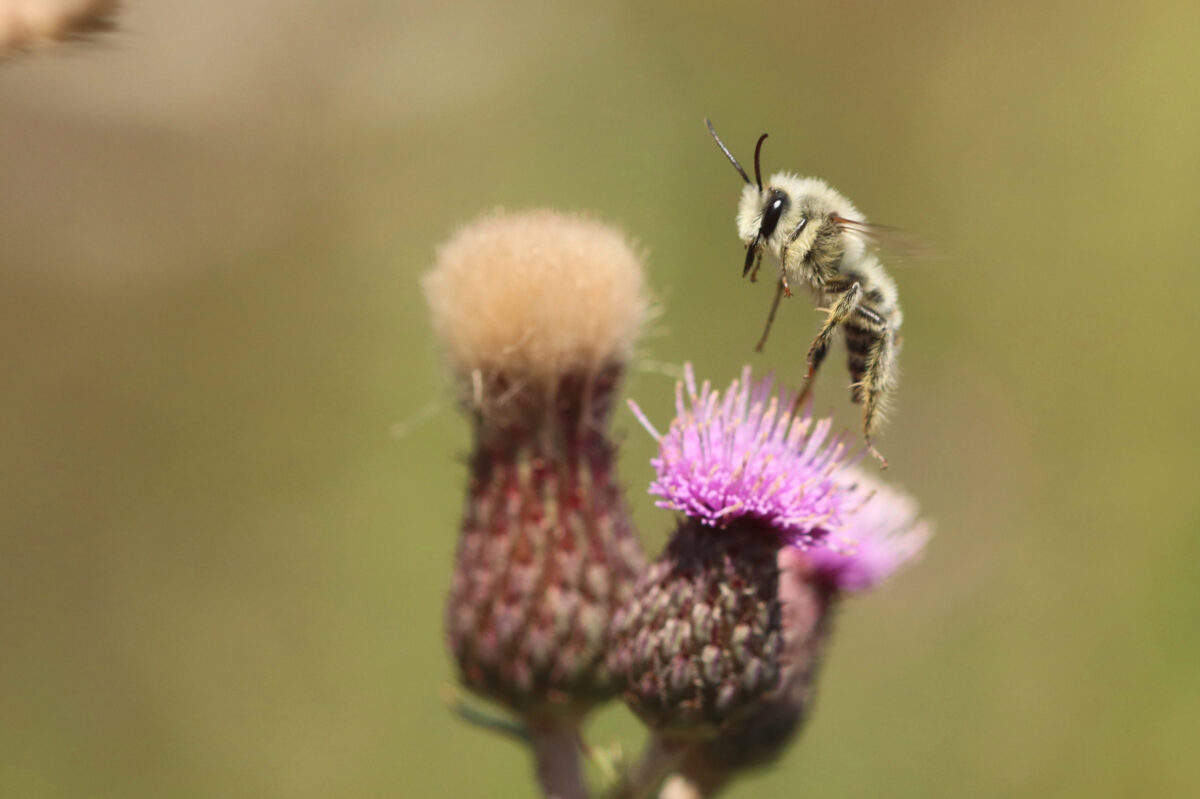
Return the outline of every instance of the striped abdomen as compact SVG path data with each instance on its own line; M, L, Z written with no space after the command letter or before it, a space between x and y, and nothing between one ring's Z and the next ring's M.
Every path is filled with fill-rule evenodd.
M863 299L843 324L847 353L847 363L852 381L852 401L860 405L866 397L866 392L880 393L890 387L895 381L894 358L899 317L895 307L881 304L887 302L877 289L865 292Z

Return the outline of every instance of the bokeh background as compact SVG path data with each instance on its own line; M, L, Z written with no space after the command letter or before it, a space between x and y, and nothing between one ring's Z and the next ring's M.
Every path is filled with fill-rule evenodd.
M795 376L818 317L802 297L786 304L767 354L752 354L771 288L743 282L732 218L740 182L702 128L706 114L745 162L758 132L770 131L764 166L823 175L875 220L916 232L940 257L894 267L907 317L900 406L880 445L893 461L888 477L916 493L940 531L925 561L884 590L845 608L811 728L781 766L739 784L730 795L847 797L1186 796L1200 795L1200 439L1196 418L1200 225L1200 7L1193 2L835 3L461 3L130 0L114 34L0 63L0 795L16 797L532 796L529 767L518 747L455 721L442 702L453 676L440 635L468 444L426 321L418 279L455 226L496 205L590 210L625 229L645 247L662 313L625 388L658 420L668 419L673 371L690 358L701 374L724 382L746 362ZM648 550L657 551L672 520L644 495L653 443L621 408L622 468ZM616 705L595 717L588 737L637 749L641 731ZM857 424L836 353L817 396L849 428Z

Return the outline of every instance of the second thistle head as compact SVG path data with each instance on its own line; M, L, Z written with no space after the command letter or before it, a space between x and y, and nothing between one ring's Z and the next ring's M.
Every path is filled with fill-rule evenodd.
M546 211L517 214L495 213L468 225L440 249L437 266L423 281L435 329L440 334L462 406L472 421L473 441L454 580L446 610L447 636L463 682L474 691L505 704L524 718L575 717L614 692L604 663L604 634L613 611L628 599L643 561L615 474L615 448L607 435L612 399L648 310L641 259L622 234L597 221Z

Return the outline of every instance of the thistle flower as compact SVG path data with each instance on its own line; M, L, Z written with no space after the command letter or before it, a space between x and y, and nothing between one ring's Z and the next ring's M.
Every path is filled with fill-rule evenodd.
M630 404L637 418L660 443L660 455L651 461L658 474L649 491L661 497L656 506L679 511L708 527L725 527L737 520L746 520L793 545L806 546L840 524L847 508L846 493L832 477L847 452L844 443L829 436L832 420L790 415L791 399L785 392L775 396L770 378L753 385L748 365L723 396L706 382L698 391L691 365L685 365L685 380L676 387L676 417L665 435L660 435L634 402Z
M82 38L95 33L110 30L119 4L116 0L0 0L0 58L11 52L25 50L55 42Z
M698 389L690 364L677 391L677 418L661 436L634 405L635 412L660 443L652 492L660 497L659 505L686 513L661 558L643 575L632 601L618 614L610 633L610 667L623 680L625 698L635 712L662 737L698 740L714 737L752 715L782 689L797 646L797 625L785 624L779 565L780 551L800 551L817 545L845 523L862 498L858 489L837 479L848 448L829 434L831 422L788 413L792 399L784 392L775 394L770 379L753 385L748 367L723 395L706 383Z
M671 753L678 772L663 796L710 796L739 771L771 762L783 751L811 708L816 676L831 627L832 611L842 594L869 589L919 552L929 532L916 521L916 503L847 464L847 445L830 434L831 421L790 415L791 396L773 391L771 380L752 384L748 367L723 394L706 383L698 388L690 365L676 393L677 416L666 433L661 435L634 404L634 412L660 443L651 492L659 497L658 506L686 513L660 560L648 568L631 601L617 616L610 631L610 665L623 682L625 701L656 733L654 750Z
M434 328L443 343L461 403L472 423L473 447L453 582L445 614L448 641L465 686L516 711L532 729L551 724L573 725L589 707L612 696L615 690L604 661L605 632L613 612L628 599L643 560L614 472L614 447L607 434L612 399L648 310L641 260L620 233L596 221L544 211L519 214L493 213L464 228L439 250L436 267L423 279Z
M919 518L919 508L913 497L862 472L851 470L843 478L851 481L869 498L848 520L841 530L827 539L822 546L810 549L805 556L814 581L826 584L831 592L837 595L868 592L920 556L932 533L932 526Z

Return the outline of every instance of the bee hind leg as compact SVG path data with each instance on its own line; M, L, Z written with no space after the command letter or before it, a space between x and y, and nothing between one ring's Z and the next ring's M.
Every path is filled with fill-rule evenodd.
M861 378L854 386L854 400L864 405L863 423L863 434L865 442L871 455L880 461L882 470L888 467L888 460L877 450L872 441L872 435L881 419L885 404L895 384L897 344L895 332L885 329L876 341L867 359L866 369Z
M830 310L820 330L810 346L807 357L807 368L803 386L792 405L792 412L795 413L811 394L816 374L827 354L833 334L840 325L848 319L858 305L862 294L861 286L856 280L840 291L841 295ZM835 287L827 285L825 290L828 294L839 290Z
M865 440L869 454L880 462L880 470L886 470L889 465L887 458L876 448L872 442L870 437L866 435Z

